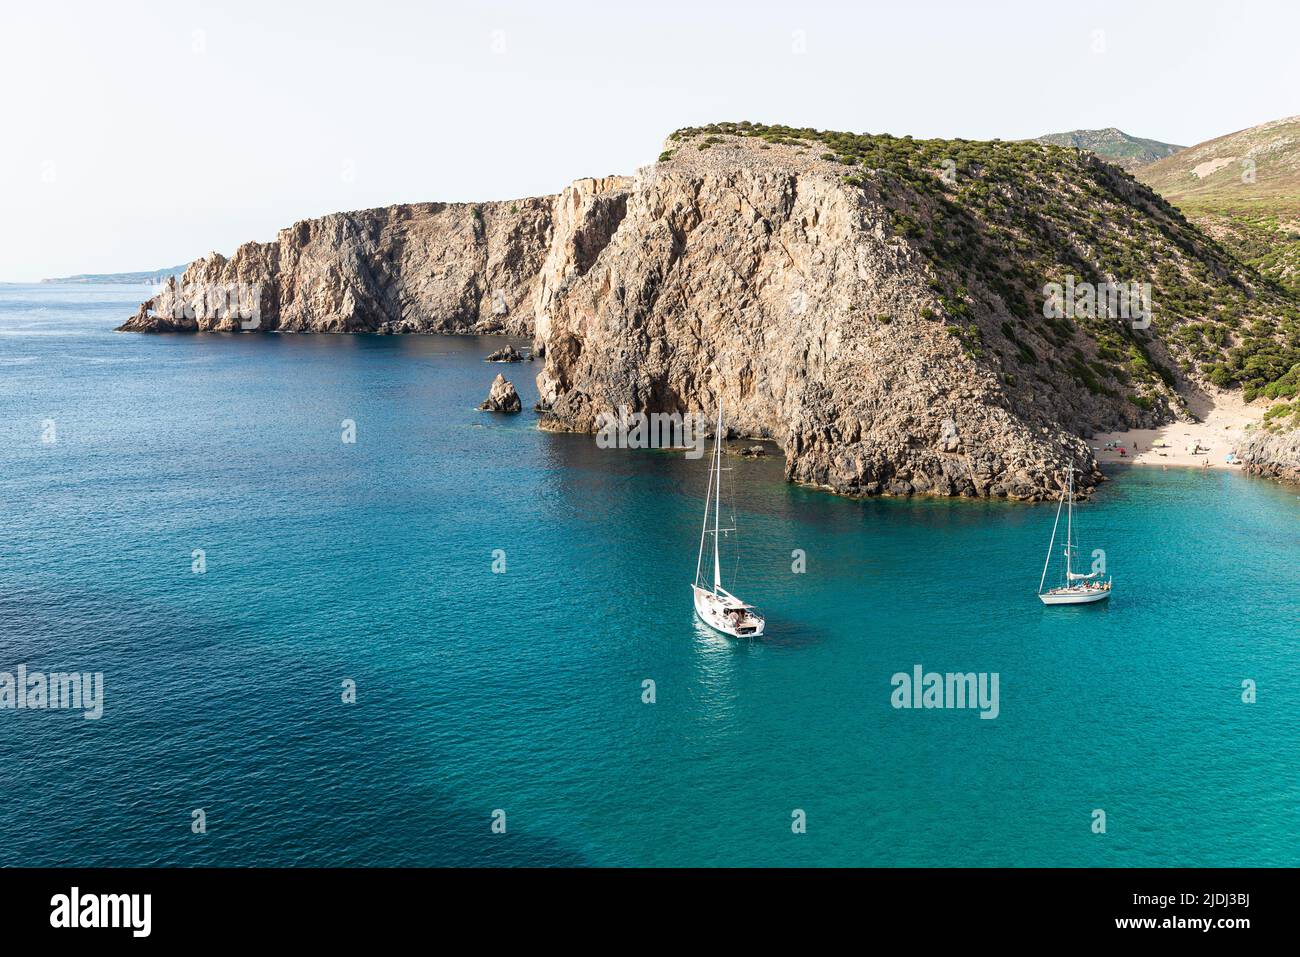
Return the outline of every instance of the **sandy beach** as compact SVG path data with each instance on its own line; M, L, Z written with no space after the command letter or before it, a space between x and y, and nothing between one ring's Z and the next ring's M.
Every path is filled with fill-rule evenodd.
M1239 392L1216 391L1212 393L1198 394L1189 399L1189 407L1200 422L1177 421L1157 429L1142 429L1099 434L1088 440L1100 463L1123 463L1145 465L1240 468L1225 461L1249 425L1260 420L1268 403L1247 404ZM1106 448L1113 442L1118 448Z

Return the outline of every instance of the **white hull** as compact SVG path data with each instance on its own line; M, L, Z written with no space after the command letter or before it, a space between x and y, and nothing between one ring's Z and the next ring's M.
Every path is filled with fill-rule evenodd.
M694 606L696 614L702 622L715 630L732 637L741 638L753 638L762 636L765 626L765 620L757 615L750 608L730 606L711 591L692 585L694 596Z
M1079 555L1074 525L1074 466L1072 460L1069 476L1058 507L1040 582L1038 596L1044 605L1078 605L1096 603L1110 598L1111 580L1102 581L1099 576L1105 572L1096 568L1089 574L1073 574L1073 561ZM1064 563L1063 586L1043 591L1055 545L1062 507L1068 504L1065 544L1063 549Z
M1110 595L1110 590L1084 589L1074 589L1066 591L1059 591L1042 593L1038 596L1045 605L1072 605L1093 603L1108 599Z
M755 638L763 635L765 620L754 608L725 589L722 584L719 550L719 538L723 533L736 530L721 528L721 496L723 435L723 411L719 402L710 475L705 498L705 510L694 582L692 586L694 610L698 618L707 626L725 635L737 638ZM708 578L703 578L706 540L712 534L712 588L701 587L699 583ZM713 514L710 528L710 510Z

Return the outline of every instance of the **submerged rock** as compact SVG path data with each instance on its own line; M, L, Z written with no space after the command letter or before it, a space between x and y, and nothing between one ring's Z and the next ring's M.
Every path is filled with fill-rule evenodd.
M479 406L479 410L506 413L516 413L521 411L522 405L521 400L513 384L499 373L492 382L487 399Z

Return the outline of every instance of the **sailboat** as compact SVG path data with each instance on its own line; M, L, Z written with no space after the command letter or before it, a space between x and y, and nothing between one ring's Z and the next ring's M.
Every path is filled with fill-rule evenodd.
M1077 573L1073 570L1073 561L1077 550L1073 517L1074 491L1074 467L1071 459L1069 478L1058 507L1038 592L1038 596L1045 605L1068 605L1093 603L1110 598L1112 579L1100 580L1101 572ZM1043 588L1051 561L1062 506L1067 507L1067 534L1063 554L1063 584L1044 592Z
M755 609L722 587L720 568L719 541L722 534L735 531L734 527L724 529L720 524L720 515L722 459L723 413L720 401L705 506L696 575L692 587L696 614L703 623L724 634L734 637L754 638L763 635L765 620ZM706 541L712 536L713 575L711 587L701 584Z

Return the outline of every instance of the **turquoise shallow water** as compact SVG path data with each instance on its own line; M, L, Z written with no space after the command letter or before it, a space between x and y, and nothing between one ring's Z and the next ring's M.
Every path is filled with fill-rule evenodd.
M1227 865L1300 863L1300 490L1230 474L1132 469L1078 511L1086 548L1105 546L1117 591L1105 607L1045 610L1034 597L1053 508L951 501L849 501L783 484L780 461L731 461L744 552L738 592L761 597L770 633L761 643L739 643L701 630L689 606L706 465L668 453L601 451L590 437L540 434L531 413L501 418L473 411L502 367L531 407L535 367L483 364L499 339L375 337L144 337L110 333L142 296L137 288L0 286L0 669L103 671L107 690L102 720L56 711L0 711L0 864ZM893 710L890 677L919 663L928 670L998 672L1000 717L981 721L974 710ZM357 704L340 703L342 679L357 681ZM190 833L191 810L202 807L209 833ZM807 834L791 833L792 809L807 812ZM489 832L495 808L506 810L507 834ZM807 552L807 573L791 573L791 550ZM339 441L344 418L357 424L355 445ZM1090 832L1095 808L1107 812L1107 833ZM207 573L191 573L194 548L206 551ZM1258 682L1258 701L1240 701L1245 678ZM657 704L641 703L645 678L656 681ZM506 551L506 573L492 573L493 550ZM46 419L55 422L57 443L40 441Z

